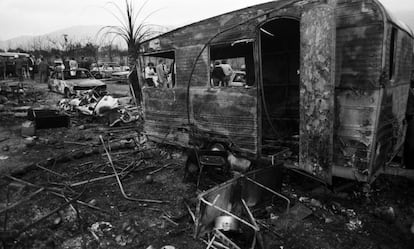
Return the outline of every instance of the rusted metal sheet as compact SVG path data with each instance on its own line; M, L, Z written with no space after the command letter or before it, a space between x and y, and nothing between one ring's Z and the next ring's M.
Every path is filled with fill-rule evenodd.
M195 45L191 46L187 46L177 49L176 54L176 77L178 87L186 88L191 77L191 86L207 86L209 79L209 70L210 64L208 61L209 56L207 49L203 51L199 59L195 61L196 58L202 49L203 45ZM191 75L190 74L193 68L194 66L194 73Z
M335 29L336 31L334 8L329 5L317 5L303 13L301 21L301 73L300 96L300 143L299 166L302 169L329 183L331 182L331 177L333 157L334 106L335 90L334 80L335 62Z
M336 86L341 88L374 89L379 87L379 81L382 71L382 60L383 24L375 24L375 25L341 28L337 28L336 57Z
M384 86L383 95L380 104L381 111L378 117L378 123L376 133L375 147L373 150L372 164L370 174L374 174L376 171L381 170L384 165L391 160L394 155L402 148L405 137L405 127L404 123L407 106L408 93L410 84L410 74L412 67L412 61L413 39L404 30L397 30L397 34L395 44L394 75L388 75L388 71L390 67L391 59L391 33L393 26L388 22L386 49L384 71L380 84Z
M249 207L253 207L263 202L268 198L274 196L271 191L278 192L281 187L281 176L280 167L276 167L272 166L254 171L246 174L246 178L242 176L230 180L202 193L198 196L199 202L197 206L197 217L195 223L196 228L195 233L196 237L201 236L210 230L214 224L215 219L219 216L223 214L222 210L232 213L232 212L236 213L240 212L239 205L242 198ZM253 180L260 184L256 184L248 179ZM206 205L206 201L214 205Z
M257 88L245 89L221 88L223 89L191 88L191 112L193 116L194 125L200 134L199 135L212 140L226 141L234 144L238 148L248 153L256 154L258 145L257 104Z
M144 124L144 130L149 138L155 141L179 145L184 147L188 146L189 138L187 123L187 109L184 103L186 103L186 89L182 88L171 89L167 88L153 88L143 87L143 107L145 123Z
M368 170L370 166L370 162L375 140L375 132L377 125L377 118L380 112L379 107L382 95L380 90L355 90L336 89L336 118L334 146L334 164L337 165L354 168L362 172Z
M337 12L337 27L339 28L357 26L361 26L361 24L365 25L369 25L375 23L382 23L383 21L382 10L375 1L369 1L339 0L336 8Z

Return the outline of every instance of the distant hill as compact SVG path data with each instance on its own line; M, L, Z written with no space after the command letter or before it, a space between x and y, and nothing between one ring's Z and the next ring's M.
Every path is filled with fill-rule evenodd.
M97 35L99 31L103 26L97 25L83 25L79 26L73 26L68 28L62 29L48 33L43 35L35 36L21 36L4 41L0 41L0 48L5 50L10 49L14 49L19 48L31 50L35 46L41 44L46 45L51 41L63 43L64 39L64 35L67 35L68 40L75 42L80 42L85 43L89 41L95 43L99 43L100 39ZM175 27L167 27L155 25L151 28L158 32L167 32ZM122 47L125 46L122 42L119 42L118 46Z
M46 44L50 40L59 42L63 42L64 38L64 34L67 35L68 39L75 42L94 41L97 33L102 26L94 25L88 26L75 26L59 30L49 33L43 35L35 36L21 36L4 41L0 41L0 48L3 49L16 49L14 48L30 49L34 43L41 43Z

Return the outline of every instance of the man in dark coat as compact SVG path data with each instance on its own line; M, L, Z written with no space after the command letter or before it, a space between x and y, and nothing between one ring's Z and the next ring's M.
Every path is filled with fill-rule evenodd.
M220 62L216 61L211 75L213 87L217 87L218 86L223 85L225 76L225 74L222 67L221 68Z
M46 83L48 78L49 67L48 63L43 59L45 58L41 58L41 60L38 66L38 68L40 76L40 83Z
M23 59L18 56L16 56L15 59L15 66L16 74L19 80L19 82L22 82L23 80Z
M28 59L28 70L30 77L31 80L34 80L35 66L35 62L34 57L32 54Z

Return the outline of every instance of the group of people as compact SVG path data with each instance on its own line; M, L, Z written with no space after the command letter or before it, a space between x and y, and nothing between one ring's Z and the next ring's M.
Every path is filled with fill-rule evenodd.
M228 64L226 60L221 60L223 61L215 61L211 74L212 84L213 87L222 86L228 86L232 73L233 75L233 71L232 67Z
M73 58L67 58L63 60L56 56L51 68L46 59L41 56L37 58L33 55L17 54L13 56L7 56L0 57L0 78L4 79L11 76L16 77L21 82L25 79L35 80L35 74L38 74L38 78L40 83L45 83L48 81L50 70L63 70L66 68L76 73L74 70L78 68L89 68L91 64L85 57L82 57L79 63Z
M165 87L170 88L174 87L175 65L174 61L170 66L168 69L167 66L164 60L160 58L158 65L156 66L151 62L148 63L144 70L144 75L145 81L147 86L152 87L156 87L161 88Z
M8 77L13 76L17 77L21 83L24 79L28 79L35 80L35 74L39 73L41 82L45 82L47 80L47 76L49 71L49 66L45 60L41 57L37 59L32 55L21 55L17 54L12 57L4 57L0 58L0 70L1 74L0 78L4 79Z
M46 83L48 79L49 73L49 65L46 60L42 57L41 57L36 60L35 59L33 55L32 55L27 59L28 65L28 70L30 79L34 80L35 78L35 73L38 72L39 76L39 82L42 83ZM23 76L25 73L25 68L20 67L20 63L17 61L22 61L17 59L16 64L16 73L19 78L19 82L23 80L22 74Z

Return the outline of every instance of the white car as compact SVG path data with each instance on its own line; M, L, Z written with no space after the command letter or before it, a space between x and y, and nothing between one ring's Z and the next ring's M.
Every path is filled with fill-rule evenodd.
M96 79L92 76L88 70L84 69L77 69L75 70L71 70L55 71L51 76L49 80L48 86L51 91L54 91L65 95L65 97L69 97L73 95L78 95L83 92L94 89L96 91L101 94L104 94L106 91L106 84L101 81Z
M111 78L113 74L114 73L126 71L130 70L129 69L129 67L121 66L117 63L111 62L106 62L104 63L96 64L92 66L91 73L97 78Z
M246 86L246 72L242 71L234 71L231 77L229 82L229 86L238 87L242 87Z

